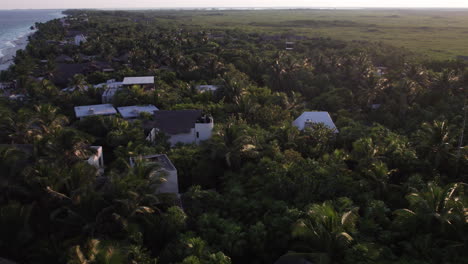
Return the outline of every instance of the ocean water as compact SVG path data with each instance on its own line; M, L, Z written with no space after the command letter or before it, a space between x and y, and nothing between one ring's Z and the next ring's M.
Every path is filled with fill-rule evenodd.
M45 22L57 18L63 17L62 10L0 10L0 60L4 55L5 50L13 48L18 44L14 42L28 34L34 32L29 28L37 22Z

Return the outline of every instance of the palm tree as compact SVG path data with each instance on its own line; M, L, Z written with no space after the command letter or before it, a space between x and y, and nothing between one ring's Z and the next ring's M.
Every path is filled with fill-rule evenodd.
M427 87L428 83L428 77L427 73L424 69L417 65L410 64L406 64L398 81L397 82L395 91L398 93L399 101L399 111L400 117L404 117L408 109L418 97L423 89Z
M28 191L22 183L22 178L21 176L28 163L29 153L24 152L14 147L3 147L3 145L0 149L0 170L2 173L2 177L0 177L0 188L1 192L0 199L10 200L16 194L27 196L28 195Z
M0 237L2 237L1 247L3 252L2 257L12 258L18 260L24 260L27 255L28 257L30 246L35 240L35 236L31 225L33 221L31 217L34 206L34 204L21 204L17 202L11 201L9 203L0 207Z
M24 144L31 143L34 137L35 131L33 128L34 119L32 118L32 114L27 109L22 109L18 112L14 112L9 109L4 108L0 108L0 135L8 138L11 144Z
M49 104L44 104L42 105L38 105L34 106L34 110L33 115L35 116L35 120L34 124L37 126L40 131L41 135L47 135L56 133L65 126L68 122L68 118L65 116L58 113L58 108L53 106Z
M317 263L339 263L344 256L345 250L351 246L354 240L352 234L355 230L355 225L358 218L358 208L353 208L344 212L337 211L331 202L327 201L322 204L313 204L306 213L305 217L299 220L295 225L293 229L293 237L299 239L300 243L298 248L300 253L296 253L317 261Z
M406 198L409 203L409 208L396 210L394 213L396 216L395 223L405 225L408 230L419 232L449 232L463 238L464 234L459 232L463 230L464 226L468 221L468 216L466 213L468 209L467 199L464 197L463 187L467 185L463 183L458 183L450 184L445 187L441 187L432 182L427 184L426 188L421 191L416 191L407 195ZM467 236L462 239L467 239Z
M107 242L102 242L96 239L90 239L84 247L77 245L73 247L70 252L68 262L66 263L73 264L87 264L91 263L102 264L122 264L127 263L127 257L125 253L123 248L117 245L112 245L112 243Z
M300 61L291 56L287 53L283 52L278 52L275 57L273 63L270 67L272 74L272 85L274 90L279 91L290 93L294 90L292 82L295 78L294 77L295 72L302 68L306 68L310 65L307 59Z
M258 134L253 135L247 130L247 126L245 121L241 119L237 120L234 118L230 118L226 124L216 134L209 142L212 159L221 159L229 168L236 169L240 167L242 158L255 156L257 152L258 143L255 137Z
M89 147L92 141L90 136L79 131L71 128L64 128L59 130L55 133L43 138L39 143L42 147L41 151L53 160L58 160L70 165L80 161L87 160L92 153L92 151Z
M417 255L435 263L440 263L446 261L456 263L462 263L461 258L468 249L468 237L466 231L466 225L468 222L468 202L463 188L467 185L463 183L450 184L445 187L440 187L433 183L428 183L424 190L411 193L405 196L409 203L409 208L394 210L395 217L394 224L401 232L401 240L407 240L406 247L410 254ZM441 251L446 253L441 255Z
M244 94L246 89L250 84L248 76L243 73L239 71L231 64L226 68L228 68L226 72L219 77L217 82L223 86L221 90L227 102L233 103L237 105L240 103L241 98Z
M75 76L74 74L72 81L71 79L71 83L72 87L75 87L78 91L82 92L87 90L88 86L88 84L84 75L80 74L76 74Z
M419 143L418 148L420 152L425 158L427 160L433 164L434 168L440 168L442 163L446 162L450 159L451 153L454 149L455 138L451 136L451 130L449 126L447 121L437 121L437 120L432 123L423 123L420 130L415 133Z

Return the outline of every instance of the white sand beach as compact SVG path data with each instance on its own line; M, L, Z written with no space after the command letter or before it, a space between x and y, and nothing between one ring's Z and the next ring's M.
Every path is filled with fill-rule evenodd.
M28 43L28 37L32 35L35 32L31 32L31 33L25 35L12 42L14 45L14 47L4 49L1 51L3 55L0 59L0 71L6 70L13 63L14 55L15 57L17 51L26 47Z

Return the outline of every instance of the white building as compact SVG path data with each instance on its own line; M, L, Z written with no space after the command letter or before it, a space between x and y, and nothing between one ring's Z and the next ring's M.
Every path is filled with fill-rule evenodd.
M220 88L220 86L216 85L198 85L194 87L196 88L195 89L199 91L200 92L205 92L209 91L213 92Z
M0 82L0 90L13 89L15 88L15 83L13 82Z
M101 174L104 172L104 168L103 151L102 146L90 146L91 150L92 148L96 153L91 155L87 160L88 163L93 166L97 168L99 173Z
M108 82L95 85L96 88L103 88L105 89L102 95L102 102L103 104L107 103L111 103L115 94L120 90L124 87L123 86L122 82L116 82L115 79L107 80L107 81Z
M145 130L149 132L147 138L148 141L155 142L157 133L162 132L169 137L169 141L172 146L178 143L190 144L194 143L198 144L202 141L210 139L214 125L213 117L203 116L201 110L177 110L173 111L155 111L153 120L145 123Z
M82 118L90 116L103 115L113 115L117 114L117 112L115 108L110 104L101 104L97 105L93 105L81 106L74 107L75 114L77 118Z
M10 99L8 100L19 101L25 101L27 98L27 96L23 94L13 94L8 97Z
M78 46L81 44L86 42L87 41L86 37L82 34L77 34L79 35L74 36L74 44Z
M124 119L134 119L139 117L142 112L153 114L154 112L159 110L158 108L153 105L135 105L137 106L132 106L118 107L117 109Z
M140 77L125 77L122 83L122 85L127 86L139 85L146 89L154 89L154 76L142 76Z
M304 112L295 120L294 120L292 124L298 128L300 130L304 130L304 129L309 127L313 124L323 123L324 125L333 130L334 130L337 134L338 130L332 120L328 112L322 112L316 111L318 112Z
M377 76L381 77L387 73L388 71L388 67L381 66L377 66L379 67L376 67L376 71L375 72Z
M156 193L172 193L177 195L179 194L178 177L177 171L175 167L170 160L165 154L157 154L155 155L151 155L139 157L134 157L130 158L130 163L131 167L135 166L137 162L141 161L155 163L159 166L158 173L157 177L162 175L162 179L159 185L156 190Z

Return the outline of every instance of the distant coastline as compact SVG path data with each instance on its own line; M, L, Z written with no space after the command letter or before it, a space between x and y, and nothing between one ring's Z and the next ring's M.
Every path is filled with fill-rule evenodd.
M40 10L40 11L36 18L36 12L33 10L0 10L2 17L0 23L2 23L4 27L0 27L0 38L2 42L0 46L0 71L3 71L9 68L13 63L14 56L18 50L25 49L28 44L28 40L37 30L29 28L36 22L42 23L65 16L62 13L63 10ZM16 22L11 23L7 15L14 16L19 14L24 17L24 20L17 22L20 24L16 26ZM16 18L12 21L16 21L17 17ZM50 12L43 12L48 11Z
M1 57L0 58L0 71L6 70L12 63L13 65L13 60L15 55L18 50L25 49L28 43L28 39L30 35L31 36L36 32L32 32L23 36L12 42L15 46L10 48L4 49L2 51L3 56Z

